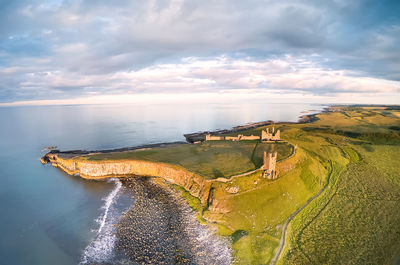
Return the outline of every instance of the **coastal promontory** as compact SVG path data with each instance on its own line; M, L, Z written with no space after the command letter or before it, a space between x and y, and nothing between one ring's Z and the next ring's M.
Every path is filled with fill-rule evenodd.
M400 245L400 230L396 224L400 221L398 197L400 190L397 177L400 173L398 168L400 115L398 109L389 107L339 107L331 107L322 113L303 118L300 123L261 123L257 126L249 126L238 131L230 130L186 135L190 143L178 143L122 150L92 151L50 151L42 159L43 163L50 163L69 174L91 179L115 177L126 178L137 176L155 178L177 189L198 215L198 220L216 229L218 234L230 238L235 261L240 264L306 264L310 263L331 264L350 258L357 263L385 264L391 261Z

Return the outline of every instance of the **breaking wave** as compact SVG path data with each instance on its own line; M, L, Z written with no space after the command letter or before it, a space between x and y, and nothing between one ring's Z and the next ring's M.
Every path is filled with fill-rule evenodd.
M99 225L95 239L85 248L82 259L80 264L84 264L99 263L110 261L113 257L113 255L116 238L112 224L116 223L118 218L120 217L120 214L114 212L113 206L118 198L122 185L118 178L107 180L110 182L114 182L115 186L113 190L104 198L103 197L104 205L100 208L104 211L100 217L96 221Z
M117 179L112 179L116 184L115 188L112 191L107 197L103 199L105 202L105 203L102 208L104 211L103 217L100 220L100 225L98 230L98 234L100 234L107 220L107 217L111 206L117 197L118 192L119 192L122 187L122 183Z

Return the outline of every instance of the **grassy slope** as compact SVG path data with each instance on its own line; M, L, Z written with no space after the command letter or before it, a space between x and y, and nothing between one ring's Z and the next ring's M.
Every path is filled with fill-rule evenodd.
M194 145L182 144L173 146L154 148L147 150L143 150L124 152L100 154L83 157L85 159L96 161L104 160L127 159L133 159L163 162L182 166L209 179L220 177L228 177L253 170L260 167L262 164L263 151L279 151L278 159L282 159L290 155L292 148L290 145L286 144L257 143L257 141L242 141L238 142L226 141L210 141Z
M393 135L391 126L400 124L397 114L388 112L371 110L367 111L361 109L354 111L349 110L342 113L333 113L329 115L322 115L320 121L312 125L318 127L327 126L339 131L336 135L332 132L317 130L308 130L310 134L319 133L319 137L329 139L330 145L340 149L341 155L337 157L332 155L325 157L334 162L334 170L331 183L328 190L295 218L289 227L287 238L288 242L278 264L391 264L400 250L400 214L398 210L400 206L400 167L398 163L400 152L397 134ZM358 134L344 134L355 136L359 139L342 136L343 132L353 132Z

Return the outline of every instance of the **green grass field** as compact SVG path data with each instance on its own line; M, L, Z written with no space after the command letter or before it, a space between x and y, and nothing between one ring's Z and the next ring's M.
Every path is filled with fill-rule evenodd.
M282 159L290 155L293 149L292 146L286 143L260 143L257 141L242 141L238 142L226 141L210 141L197 144L179 144L172 146L154 148L147 150L140 150L123 152L99 154L82 157L84 159L95 161L106 160L128 159L154 161L168 163L178 165L188 169L201 175L208 179L211 179L220 177L227 178L234 175L250 171L260 167L263 163L263 151L278 151L278 159Z

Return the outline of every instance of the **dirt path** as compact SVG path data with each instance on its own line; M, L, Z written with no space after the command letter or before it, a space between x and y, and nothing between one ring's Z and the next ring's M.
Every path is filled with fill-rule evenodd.
M289 224L292 219L307 206L316 198L325 191L328 186L330 182L331 175L333 171L333 168L332 161L329 161L331 166L331 169L327 178L327 182L326 183L320 191L309 199L306 203L292 214L285 223L283 227L282 234L279 247L274 257L270 263L270 265L275 265L278 260L284 246L285 242L286 231Z

